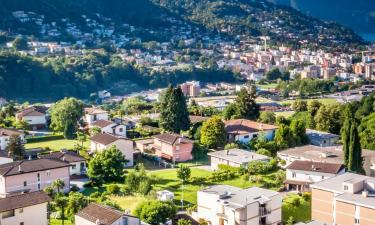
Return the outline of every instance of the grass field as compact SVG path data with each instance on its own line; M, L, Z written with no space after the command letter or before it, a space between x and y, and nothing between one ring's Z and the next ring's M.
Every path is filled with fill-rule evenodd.
M256 86L264 90L271 89L272 89L276 88L278 84L276 83L270 83L266 84L262 84L264 85L258 84L256 84Z
M292 116L295 112L293 111L285 111L281 112L275 112L275 115L278 116L282 116L286 118L288 118Z
M284 196L282 207L282 218L283 222L286 222L289 218L292 215L295 221L296 222L307 222L311 220L311 201L306 201L301 197L295 194L290 194L285 197ZM300 203L302 203L298 206L293 205L290 201L294 198L300 198Z
M149 199L149 197L137 196L111 196L110 199L111 200L117 204L120 205L123 210L129 210L133 213L135 209L139 203L148 199Z
M337 100L332 98L319 98L315 99L302 99L305 101L310 102L314 100L316 100L325 105L329 105L336 104L337 102ZM294 101L297 101L295 100L284 100L286 101L281 101L277 103L284 104L291 104L289 105L293 104Z
M62 220L56 219L51 218L50 221L49 225L62 225ZM70 219L66 219L68 220L64 220L64 225L74 225L74 223L72 223Z
M57 140L47 141L32 143L27 143L25 146L26 149L37 148L47 148L47 147L54 151L57 151L63 149L73 149L76 144L81 144L81 142L77 140L73 140L61 139L62 140ZM87 147L88 148L90 143L91 142L87 141L84 143L85 147Z

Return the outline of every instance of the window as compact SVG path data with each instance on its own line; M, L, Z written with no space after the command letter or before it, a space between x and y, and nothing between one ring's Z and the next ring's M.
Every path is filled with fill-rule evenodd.
M39 183L36 185L38 186L38 190L41 190L41 184Z
M346 185L344 185L344 190L347 191L348 190L348 186Z
M19 211L19 213L23 213L23 208L20 208Z
M37 173L37 179L39 183L40 180L40 173Z
M119 128L119 132L123 132L123 128Z
M48 171L50 170L46 171L46 175L49 176L50 176L50 171Z
M20 225L24 225L24 222L20 222Z
M244 138L244 139L248 139L249 137L249 135L245 135Z
M296 173L294 171L292 174L293 179L294 178L296 177Z
M24 181L23 184L24 187L28 186L27 185L27 181Z
M71 166L72 169L76 169L76 165L75 164Z
M324 177L323 175L321 178L322 180L326 178Z
M355 219L355 224L359 224L360 222L360 220L359 219Z
M2 217L3 219L15 216L15 211L13 210L8 210L10 211L6 211L2 213Z

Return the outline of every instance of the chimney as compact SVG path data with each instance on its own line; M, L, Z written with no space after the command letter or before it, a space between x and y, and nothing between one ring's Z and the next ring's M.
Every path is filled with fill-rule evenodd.
M311 167L312 167L312 170L315 170L315 167L313 163Z
M366 189L362 191L362 196L366 198L368 197L368 191Z
M65 156L62 158L62 161L64 161L64 163L66 159Z
M21 165L18 165L18 172L23 172L22 169Z
M100 225L100 220L98 218L95 223L96 225Z
M226 155L229 155L229 150L225 150Z

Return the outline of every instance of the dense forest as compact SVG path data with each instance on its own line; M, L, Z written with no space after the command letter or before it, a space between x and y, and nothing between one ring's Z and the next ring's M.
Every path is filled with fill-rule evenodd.
M236 81L236 77L232 72L223 70L219 71L214 68L196 69L192 67L186 70L171 72L166 71L154 72L150 72L146 69L129 64L124 63L121 58L104 52L100 53L93 52L85 56L80 57L34 58L8 52L0 52L0 95L9 98L18 98L20 97L40 99L44 96L48 96L52 99L57 99L66 96L72 96L86 98L92 93L102 89L111 89L118 81L127 81L144 89L151 88L165 87L169 84L178 84L190 79L206 82L212 82L221 81L232 82Z

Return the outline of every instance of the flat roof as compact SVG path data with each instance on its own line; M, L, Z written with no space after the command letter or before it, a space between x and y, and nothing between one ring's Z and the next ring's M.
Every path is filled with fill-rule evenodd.
M241 149L231 149L229 150L224 150L207 153L212 157L214 157L227 160L233 162L241 164L246 163L257 160L268 160L271 158L270 157L263 155L257 154L257 153Z

